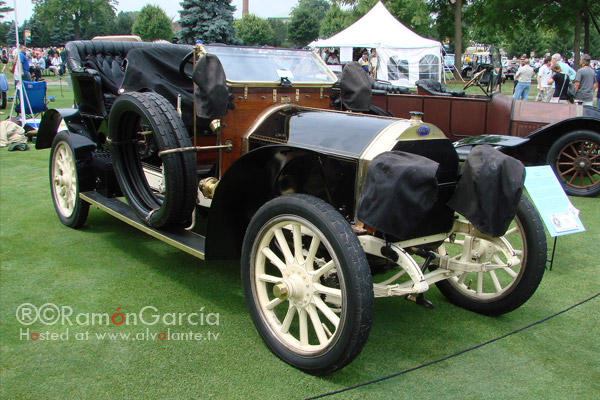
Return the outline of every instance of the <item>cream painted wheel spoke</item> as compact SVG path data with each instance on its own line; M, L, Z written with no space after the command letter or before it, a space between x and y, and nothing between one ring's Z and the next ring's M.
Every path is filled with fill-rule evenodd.
M303 346L308 346L309 342L308 341L308 330L307 315L306 310L303 308L299 310L299 326L300 344Z
M258 278L259 278L259 280L263 282L273 283L275 284L282 280L280 279L282 278L278 277L272 275L264 274L260 274Z
M285 262L282 261L270 248L266 247L261 250L263 255L264 255L282 272L287 268Z
M503 290L502 289L501 285L494 270L493 270L489 272L491 277L492 281L497 293L499 293Z
M324 330L316 309L314 305L310 304L308 307L308 311L314 330L321 345L325 344L327 341L327 336Z
M293 238L294 250L295 258L299 264L302 264L304 261L302 241L301 226L298 224L293 224L293 230L292 228Z
M479 294L479 295L483 294L483 272L478 272L477 275L477 294Z
M314 300L316 306L323 314L334 326L336 328L338 327L339 323L339 319L338 315L333 312L329 307L320 297L316 296L315 295Z
M313 286L317 292L323 294L337 298L341 298L341 290L339 289L332 288L325 286L321 284L315 283Z
M265 305L265 308L269 309L267 310L272 310L278 305L282 303L283 301L282 299L275 297L277 298L275 298Z
M296 308L290 305L281 326L280 331L283 334L287 334L289 331L289 329L296 313Z
M313 235L311 242L306 259L305 263L307 271L310 272L314 271L314 267L315 257L318 249L321 242L319 238L315 235L314 237Z
M333 261L329 261L323 266L314 272L313 279L314 280L316 281L326 273L330 271L331 269L335 267L335 265Z
M291 264L292 264L294 260L294 256L292 254L287 241L283 232L282 229L277 229L275 232L275 236L281 250L284 256L286 263Z
M518 273L513 270L512 269L508 267L501 268L509 275L513 278L516 278L518 274Z

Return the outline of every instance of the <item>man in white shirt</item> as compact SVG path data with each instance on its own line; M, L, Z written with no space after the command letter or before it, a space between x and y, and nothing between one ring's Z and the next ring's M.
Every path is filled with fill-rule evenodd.
M552 86L548 84L548 79L551 77L552 73L550 65L551 61L551 56L546 56L543 62L538 71L537 82L538 80L538 94L535 101L549 102L552 97L553 93Z
M521 58L521 65L515 75L515 80L518 81L514 92L513 99L517 100L520 99L527 101L534 72L529 63L529 59L525 59Z

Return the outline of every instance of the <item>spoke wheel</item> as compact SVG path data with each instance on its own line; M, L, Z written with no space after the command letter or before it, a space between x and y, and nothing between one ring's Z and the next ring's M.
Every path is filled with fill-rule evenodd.
M454 240L445 242L439 250L440 254L448 255L459 261L485 263L489 266L488 271L466 272L437 283L438 288L451 302L467 309L486 315L499 315L516 309L528 300L533 294L541 281L545 269L546 255L546 245L543 227L539 216L527 199L523 198L518 208L516 217L505 234L497 243L467 234L458 234ZM512 257L506 249L513 249L516 257Z
M368 337L372 318L373 299L372 282L366 257L349 225L337 211L321 200L306 195L290 195L277 198L269 202L259 210L250 223L245 238L242 257L242 275L247 303L257 329L270 349L287 363L312 374L325 374L341 368L357 357Z
M78 228L84 223L87 218L90 205L79 198L80 186L77 164L68 134L61 132L56 137L53 144L50 159L50 183L53 201L55 209L59 218L64 225L74 228Z
M553 144L549 152L547 161L551 165L562 184L564 189L567 194L577 196L585 196L589 197L598 195L600 192L600 133L589 131L576 131L568 134L562 137Z

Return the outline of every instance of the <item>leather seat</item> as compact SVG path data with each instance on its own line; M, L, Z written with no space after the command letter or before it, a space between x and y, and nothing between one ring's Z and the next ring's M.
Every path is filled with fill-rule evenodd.
M425 92L425 94L440 96L449 96L460 97L465 96L465 91L458 91L449 89L435 79L422 79L415 82L415 83L418 88Z
M81 113L98 116L107 117L112 103L118 94L125 72L127 52L135 48L171 47L176 45L165 43L153 43L122 41L83 40L85 41L69 41L65 47L66 53L66 63L72 78L75 101Z

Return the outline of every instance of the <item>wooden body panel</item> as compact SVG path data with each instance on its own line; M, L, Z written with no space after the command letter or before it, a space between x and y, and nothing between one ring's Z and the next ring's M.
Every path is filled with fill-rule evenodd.
M231 110L222 119L222 143L226 144L230 140L233 147L230 152L222 151L219 177L243 154L243 137L256 119L264 110L273 105L285 103L292 103L307 107L327 109L330 103L331 88L309 87L275 87L271 88L259 87L233 87L233 104L235 108Z

